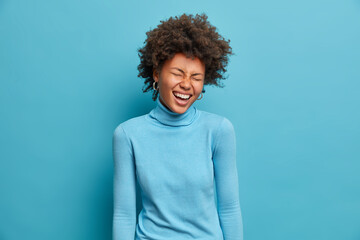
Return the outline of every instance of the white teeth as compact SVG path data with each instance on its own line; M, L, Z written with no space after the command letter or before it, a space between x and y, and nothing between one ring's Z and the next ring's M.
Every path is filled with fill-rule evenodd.
M190 97L190 95L188 95L177 93L174 92L174 95L183 99L189 99Z

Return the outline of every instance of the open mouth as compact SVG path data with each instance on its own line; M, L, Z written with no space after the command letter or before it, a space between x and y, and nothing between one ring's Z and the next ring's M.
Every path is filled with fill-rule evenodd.
M180 105L183 105L187 103L192 96L191 94L182 94L178 92L173 92L173 94L178 103L180 103Z

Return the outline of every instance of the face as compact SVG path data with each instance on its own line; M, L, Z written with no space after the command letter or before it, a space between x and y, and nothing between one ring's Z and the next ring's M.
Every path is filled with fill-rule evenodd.
M183 113L196 101L203 89L205 74L205 64L198 58L187 58L185 54L181 53L177 53L172 59L165 61L159 74L155 69L153 77L156 82L158 82L160 98L161 103L165 105L170 110L177 113Z

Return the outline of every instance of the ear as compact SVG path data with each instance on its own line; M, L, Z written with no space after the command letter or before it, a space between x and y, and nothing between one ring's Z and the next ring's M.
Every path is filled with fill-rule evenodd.
M154 82L158 82L159 75L157 70L155 68L153 71L153 79L156 81Z

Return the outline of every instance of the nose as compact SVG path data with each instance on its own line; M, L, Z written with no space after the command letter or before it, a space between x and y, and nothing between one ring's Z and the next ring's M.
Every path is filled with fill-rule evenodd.
M185 77L180 83L180 87L184 89L185 90L190 90L191 88L191 83L190 79L189 79Z

